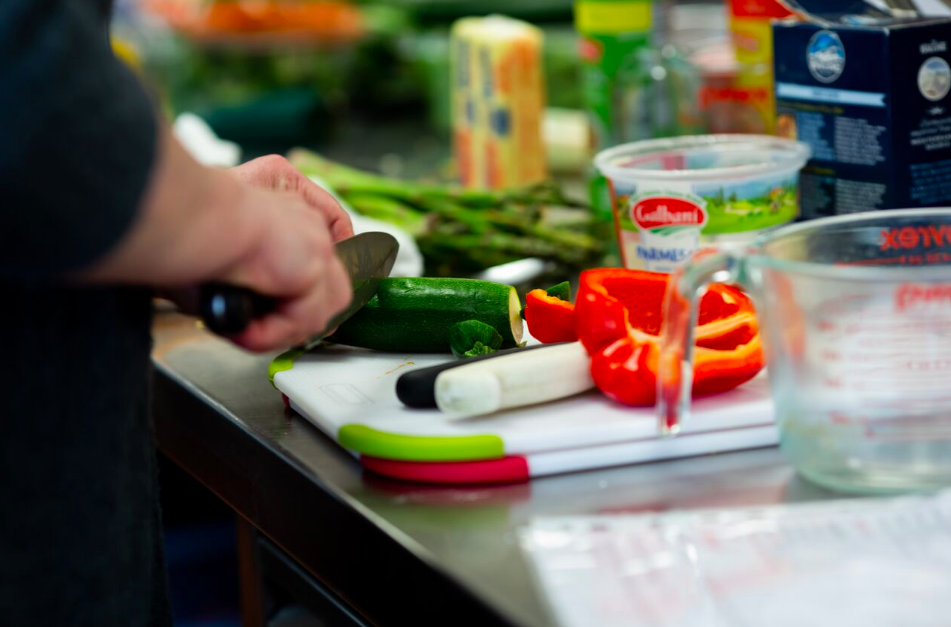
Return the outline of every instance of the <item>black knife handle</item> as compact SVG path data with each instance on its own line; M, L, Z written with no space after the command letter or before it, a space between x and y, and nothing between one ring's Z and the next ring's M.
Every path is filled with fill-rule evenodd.
M233 335L243 332L253 320L273 311L276 307L277 301L270 297L264 296L247 288L221 283L209 283L201 286L199 294L199 314L208 329L219 335Z

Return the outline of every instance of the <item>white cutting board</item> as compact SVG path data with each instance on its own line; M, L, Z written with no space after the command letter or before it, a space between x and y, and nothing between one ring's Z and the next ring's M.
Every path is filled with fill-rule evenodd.
M274 385L288 398L292 407L343 446L366 456L406 462L461 462L521 456L545 465L532 475L604 466L608 454L610 464L646 461L772 445L778 442L766 377L762 375L731 392L695 400L691 417L680 437L659 439L653 408L632 408L615 403L595 391L568 399L479 418L450 419L436 410L414 410L403 407L395 395L397 377L410 370L438 364L454 359L446 355L401 355L335 346L316 350L297 358L292 368L274 375Z

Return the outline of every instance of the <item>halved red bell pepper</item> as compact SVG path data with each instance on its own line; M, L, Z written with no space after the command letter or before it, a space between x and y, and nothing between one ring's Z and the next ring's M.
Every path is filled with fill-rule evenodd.
M616 340L592 356L591 371L593 379L598 388L610 398L629 405L640 406L649 406L655 404L656 390L656 376L659 350L655 343L647 342L638 342L629 336Z
M629 405L653 405L656 399L656 376L659 357L659 342L668 274L611 268L583 272L575 311L576 333L592 357L592 375L597 386L608 396ZM748 297L734 287L715 283L710 287L700 302L698 326L695 331L695 356L693 392L696 396L731 390L756 375L764 365L754 308Z
M572 342L578 339L575 328L574 317L574 303L549 295L545 290L537 289L530 292L527 296L524 311L526 321L531 335L542 343Z

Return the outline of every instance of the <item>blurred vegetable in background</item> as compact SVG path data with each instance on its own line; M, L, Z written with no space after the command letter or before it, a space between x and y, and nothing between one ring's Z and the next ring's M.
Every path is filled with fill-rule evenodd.
M467 16L483 16L495 13L504 14L514 18L528 20L538 23L559 21L570 22L574 0L519 0L515 2L508 0L390 0L390 4L401 7L411 13L419 24L446 23Z
M600 263L613 230L612 225L596 221L587 207L566 197L559 185L549 181L523 188L504 191L467 190L456 186L420 183L384 177L338 164L309 151L298 149L289 154L290 161L306 174L320 177L359 213L397 225L414 235L426 259L426 273L432 276L460 276L472 274L493 266L529 257L536 257L555 262L564 273Z
M215 2L188 0L145 0L145 6L155 13L163 16L170 25L196 39L218 41L255 34L262 35L279 35L282 41L290 39L329 41L353 41L365 33L365 25L362 13L352 2L336 0L234 0Z
M320 0L266 0L211 2L188 0L150 0L146 5L166 28L151 24L142 37L147 53L147 72L163 93L173 115L189 110L205 118L220 137L241 143L250 152L283 152L288 146L324 142L331 134L335 123L357 114L419 110L425 105L425 83L419 69L404 61L398 37L413 32L406 13L382 4L358 5Z
M562 23L541 25L552 44L545 47L543 59L551 106L580 108L581 101L576 50L577 37L570 25L571 1L532 1L505 8L478 2L421 2L414 0L382 2L343 2L335 0L143 0L140 11L121 11L123 18L135 18L134 28L122 28L142 55L145 74L163 95L170 116L190 111L206 119L220 137L240 143L247 153L283 152L295 145L320 145L332 140L335 130L344 124L401 118L425 122L436 136L448 132L448 19L502 9L510 14L561 20Z

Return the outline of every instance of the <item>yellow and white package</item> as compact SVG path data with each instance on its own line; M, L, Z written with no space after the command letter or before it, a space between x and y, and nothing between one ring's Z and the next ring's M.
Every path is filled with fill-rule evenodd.
M494 15L483 18L465 18L457 21L452 28L452 97L454 148L461 183L466 187L485 189L503 189L537 182L547 177L542 125L545 100L541 54L543 35L539 29L527 23L502 16Z

